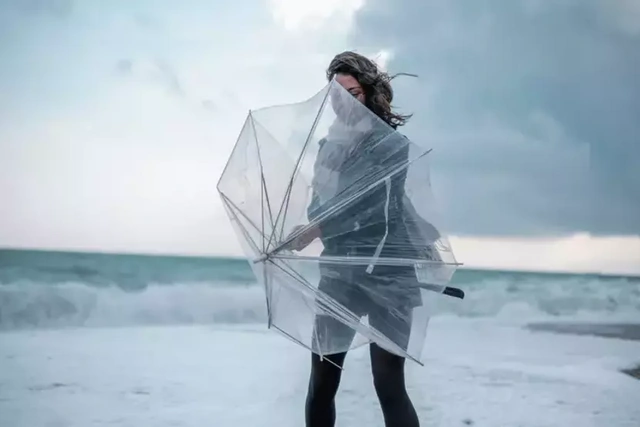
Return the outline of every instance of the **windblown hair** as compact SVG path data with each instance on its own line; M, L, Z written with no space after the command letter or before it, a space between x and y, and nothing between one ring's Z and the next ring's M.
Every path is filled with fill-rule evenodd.
M393 90L390 83L397 76L403 75L416 76L411 74L402 73L391 75L379 69L375 62L360 54L350 51L345 51L335 56L327 69L326 74L328 80L330 81L338 74L343 74L350 75L356 79L363 88L365 96L365 105L378 116L394 128L405 125L412 115L403 115L392 111Z

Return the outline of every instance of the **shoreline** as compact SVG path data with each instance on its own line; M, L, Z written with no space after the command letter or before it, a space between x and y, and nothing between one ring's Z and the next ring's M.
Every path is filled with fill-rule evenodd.
M576 335L585 335L634 341L640 341L640 324L634 323L591 323L569 322L538 322L528 324L526 328L533 331L547 332Z
M563 334L590 336L613 339L618 339L632 341L640 341L640 324L632 323L600 323L539 322L526 325L526 329L537 332L545 332ZM620 372L630 376L640 381L640 362L634 367L630 368L620 369Z
M231 261L246 262L247 258L243 255L235 254L221 254L197 252L189 253L182 252L148 251L106 250L87 247L40 247L18 246L0 246L0 252L29 252L43 254L56 254L88 256L117 256L147 258L166 258L193 259L209 261L215 259ZM507 267L503 268L498 267L464 266L457 268L461 271L488 273L503 273L519 275L529 275L527 274L550 276L584 276L607 280L628 279L634 281L640 281L640 273L606 272L595 270L580 271L558 270L545 270Z

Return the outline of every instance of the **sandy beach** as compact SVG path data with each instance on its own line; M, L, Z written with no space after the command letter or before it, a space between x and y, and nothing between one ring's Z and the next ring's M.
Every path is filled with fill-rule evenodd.
M628 323L580 323L558 322L541 322L528 325L528 329L535 331L540 331L565 334L581 335L585 335L633 341L640 341L640 324ZM622 372L640 380L640 362L637 366L627 369L621 369Z
M134 426L281 426L301 426L309 369L307 352L260 325L240 327L206 326L160 327L80 328L0 333L0 425L16 427L51 426L84 427L93 425ZM425 354L425 368L412 363L407 366L407 383L423 426L473 425L477 426L532 427L585 425L635 427L640 419L640 410L636 404L640 383L619 372L635 363L640 352L639 341L604 338L536 332L493 320L444 318L433 320ZM337 400L338 426L361 425L384 426L371 379L369 357L365 348L350 353Z

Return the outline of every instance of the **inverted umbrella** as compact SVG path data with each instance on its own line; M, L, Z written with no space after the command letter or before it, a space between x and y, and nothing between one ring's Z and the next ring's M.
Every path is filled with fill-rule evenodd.
M447 239L440 227L429 180L428 149L415 144L373 113L334 80L306 102L270 107L250 112L217 186L222 201L258 281L264 286L269 326L320 356L343 352L360 345L373 342L393 353L420 362L433 300L441 295L463 298L464 292L448 285L458 265Z

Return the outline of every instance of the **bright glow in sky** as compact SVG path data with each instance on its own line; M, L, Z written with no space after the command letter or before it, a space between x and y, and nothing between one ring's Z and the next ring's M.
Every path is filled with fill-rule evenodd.
M23 7L19 1L5 1L0 22L0 50L3 60L0 82L0 246L159 253L239 255L239 249L214 187L249 109L307 99L324 85L324 70L333 54L356 47L349 41L357 14L366 5L364 0L310 2L279 0L244 2L167 1L111 2L40 1ZM599 238L582 235L568 238L500 239L465 236L451 239L460 260L469 266L640 273L640 241L639 237ZM394 51L387 45L360 50L393 71ZM636 32L632 19L625 19L624 27Z
M365 0L325 0L321 1L313 0L308 1L292 0L270 0L270 5L273 16L276 22L288 30L306 32L310 29L323 29L327 34L330 27L332 33L339 29L342 32L349 32L353 19L353 15L364 6Z

